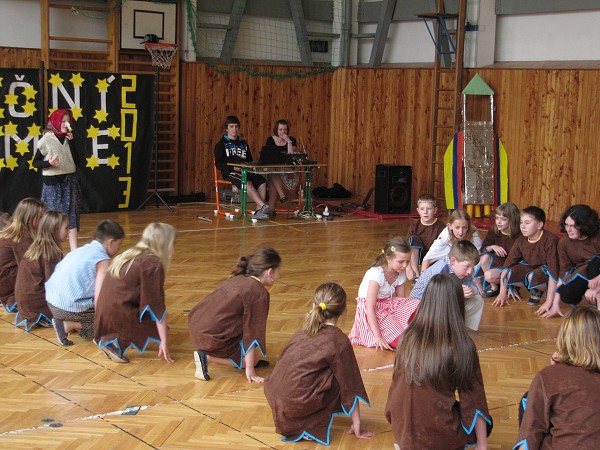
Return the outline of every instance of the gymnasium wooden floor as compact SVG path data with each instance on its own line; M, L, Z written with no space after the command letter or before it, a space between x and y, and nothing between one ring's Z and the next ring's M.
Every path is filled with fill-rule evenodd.
M175 206L173 214L150 206L146 211L83 215L80 245L90 240L95 223L108 217L118 220L128 233L123 249L135 243L146 224L154 220L170 223L178 229L175 254L165 283L170 326L169 345L175 361L172 365L158 359L156 346L142 354L129 350L130 364L114 364L91 343L74 336L75 346L59 347L52 329L38 328L28 333L13 326L14 315L0 311L0 449L137 449L160 448L195 449L312 449L320 446L306 441L294 445L280 442L261 385L247 383L243 372L224 366L210 366L211 382L195 380L191 345L187 327L187 312L228 275L239 257L261 246L272 246L282 254L282 276L272 290L267 333L268 357L272 365L308 310L314 289L323 281L334 280L347 290L350 306L341 327L348 333L354 317L356 293L362 276L387 239L394 235L406 236L409 220L381 220L345 214L332 221L292 219L281 213L273 221L254 224L213 216L213 204L200 203ZM498 310L487 303L480 330L473 336L479 350L489 407L495 426L489 441L490 449L511 449L517 438L517 404L523 392L527 390L534 374L549 363L560 321L556 319L545 320L533 315L534 309L523 303ZM363 426L376 433L372 440L358 440L345 434L350 424L350 418L336 417L332 429L331 449L391 449L395 440L383 413L395 354L358 347L354 348L372 406L362 408ZM137 415L122 415L128 405L142 406ZM196 219L199 214L211 217L212 223ZM261 369L258 374L267 377L272 369Z

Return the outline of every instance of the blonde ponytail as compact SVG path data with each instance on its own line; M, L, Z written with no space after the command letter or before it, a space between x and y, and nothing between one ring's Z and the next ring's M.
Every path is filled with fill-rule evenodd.
M322 283L316 290L313 299L313 308L307 314L304 320L302 329L308 335L314 335L325 326L326 321L338 318L346 309L346 293L342 287L338 284L333 282Z

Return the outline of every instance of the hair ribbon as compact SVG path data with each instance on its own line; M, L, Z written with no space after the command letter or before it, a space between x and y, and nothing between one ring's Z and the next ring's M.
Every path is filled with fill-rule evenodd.
M317 305L320 307L322 311L325 311L327 308L326 304L322 302Z

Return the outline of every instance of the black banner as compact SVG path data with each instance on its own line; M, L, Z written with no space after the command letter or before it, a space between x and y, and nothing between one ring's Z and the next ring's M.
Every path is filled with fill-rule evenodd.
M35 197L40 198L41 190L41 175L32 165L33 158L37 143L43 129L40 125L42 123L41 112L42 105L40 91L39 71L35 69L0 69L0 211L12 213L17 203L22 199L28 197Z
M59 71L48 71L48 112L42 116L39 110L40 95L38 70L0 69L0 137L4 138L3 152L0 152L0 211L11 211L22 198L29 196L40 197L41 189L41 174L32 164L37 142L46 127L47 115L56 109L66 108L72 110L74 142L80 161L77 171L82 189L83 199L82 212L100 212L135 208L147 197L148 177L152 154L154 121L153 76Z

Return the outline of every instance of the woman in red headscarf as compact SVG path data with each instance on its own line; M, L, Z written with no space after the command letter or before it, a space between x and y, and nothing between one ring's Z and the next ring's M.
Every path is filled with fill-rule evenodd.
M80 162L76 151L72 144L73 136L71 127L72 117L71 111L67 109L59 109L50 114L46 130L37 145L39 152L36 153L33 164L36 168L42 168L42 192L41 199L45 205L47 210L53 210L61 212L69 217L69 241L71 250L77 249L77 234L80 227L80 215L81 193L80 186L76 174L76 168Z

